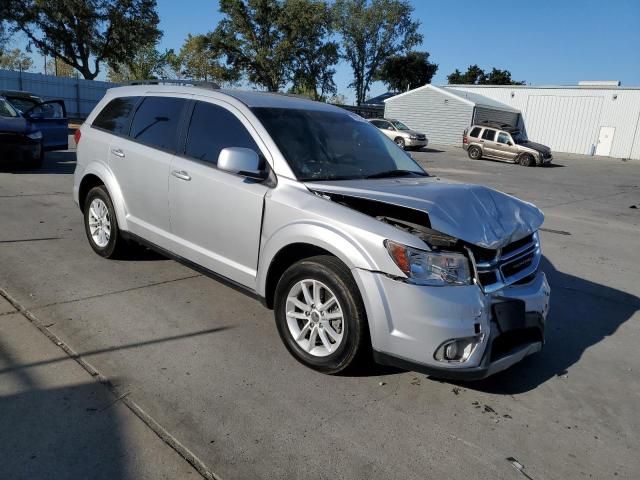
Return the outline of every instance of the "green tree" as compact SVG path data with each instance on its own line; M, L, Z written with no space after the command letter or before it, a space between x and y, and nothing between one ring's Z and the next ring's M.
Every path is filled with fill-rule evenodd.
M27 71L31 69L33 65L32 59L18 48L0 53L0 69L14 70Z
M223 18L211 35L211 46L213 53L226 57L226 64L236 71L244 73L249 81L272 92L277 92L287 83L292 62L292 47L286 39L279 22L283 13L283 2L276 0L220 0L219 5Z
M339 60L339 48L337 43L327 39L331 34L332 12L329 6L325 1L317 0L284 0L282 15L279 20L285 38L292 50L291 81L293 85L292 92L306 94L315 100L322 100L337 91L333 78L336 69L332 68Z
M70 78L75 77L76 73L75 69L69 65L63 62L58 58L52 58L46 62L45 74L50 75L54 75L60 77L65 77Z
M21 31L26 35L31 45L35 46L43 55L55 57L74 68L88 79L94 79L99 73L102 62L117 63L136 54L141 45L154 45L161 35L157 27L159 20L156 10L155 0L21 0L0 0L0 18L8 22L11 32Z
M403 53L422 41L422 36L417 31L420 23L412 19L413 8L407 0L336 0L334 7L336 27L342 38L343 48L343 56L351 66L353 73L352 87L356 89L356 101L358 105L364 102L372 81L376 78L382 65L390 56Z
M409 90L430 83L439 66L428 61L430 54L427 52L412 51L402 56L394 56L390 57L384 62L376 79L381 81L387 85L390 90L398 92Z
M220 51L216 51L212 46L210 35L193 35L189 34L178 54L170 57L168 62L180 76L184 76L193 80L212 81L222 84L227 84L231 85L237 82L240 78L240 73L233 69L227 68L222 62L222 55Z
M466 72L462 73L457 69L447 77L449 84L464 84L487 85L522 85L526 83L523 81L515 81L511 79L511 73L507 70L499 70L494 67L488 75L482 68L475 64L469 66Z
M138 50L134 55L123 62L113 63L109 63L107 76L109 81L119 83L123 83L130 80L136 80L153 79L164 76L164 70L167 63L167 56L171 54L168 52L163 53L159 52L154 45L146 45Z

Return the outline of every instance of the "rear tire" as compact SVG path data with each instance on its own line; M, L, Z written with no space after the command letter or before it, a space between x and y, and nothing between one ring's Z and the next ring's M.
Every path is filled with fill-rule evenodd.
M523 154L519 159L520 166L521 165L525 167L529 167L534 166L535 162L533 158L530 154Z
M103 184L92 188L87 195L84 204L84 218L85 230L89 243L94 251L99 255L106 258L117 258L123 256L127 249L128 244L121 234L118 225L114 207L107 190Z
M337 374L355 367L368 350L369 338L367 321L364 306L357 286L349 269L337 257L323 255L305 259L289 267L281 277L276 288L274 313L279 334L286 347L295 359L306 366L327 374Z
M482 152L480 148L476 146L470 146L468 149L468 155L470 159L474 160L478 160L482 158Z

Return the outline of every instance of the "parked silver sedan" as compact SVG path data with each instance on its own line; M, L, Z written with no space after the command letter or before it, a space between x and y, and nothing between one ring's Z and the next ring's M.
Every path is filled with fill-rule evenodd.
M425 134L413 130L403 123L397 120L389 119L372 119L368 121L381 130L386 136L392 140L399 146L404 149L419 149L427 146L429 144Z

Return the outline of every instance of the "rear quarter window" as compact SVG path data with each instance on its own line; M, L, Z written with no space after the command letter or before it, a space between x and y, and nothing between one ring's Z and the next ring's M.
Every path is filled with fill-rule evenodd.
M114 99L106 105L93 121L92 126L119 135L128 135L129 120L132 112L140 97L120 97Z
M469 136L476 138L478 138L480 134L481 130L481 127L474 127L469 134Z

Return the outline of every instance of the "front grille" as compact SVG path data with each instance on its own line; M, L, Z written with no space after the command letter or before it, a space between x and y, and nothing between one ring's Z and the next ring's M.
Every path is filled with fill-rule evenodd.
M474 258L478 282L483 288L485 292L491 292L515 283L519 283L535 274L541 259L541 251L537 232L513 242L499 250L493 250L476 247L470 248Z
M423 141L427 138L426 137L425 135L417 135L417 139Z
M528 328L509 331L500 335L494 339L491 348L491 354L490 361L493 362L508 355L516 349L525 345L537 342L543 342L542 334L539 328L535 328Z

